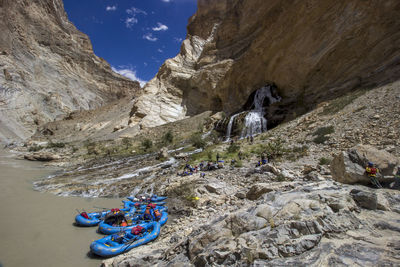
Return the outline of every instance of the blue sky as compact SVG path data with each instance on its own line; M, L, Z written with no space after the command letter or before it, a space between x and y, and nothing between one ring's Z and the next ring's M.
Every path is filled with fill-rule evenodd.
M169 58L175 57L178 53L182 42L186 36L186 28L189 18L195 13L197 6L197 0L79 0L64 0L64 5L70 21L81 31L90 36L95 54L109 62L115 71L129 78L139 80L143 83L153 78L164 61Z

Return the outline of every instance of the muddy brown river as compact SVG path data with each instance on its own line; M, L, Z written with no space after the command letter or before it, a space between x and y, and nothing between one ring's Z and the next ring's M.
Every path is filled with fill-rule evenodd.
M101 259L88 256L90 242L104 236L96 233L96 227L84 228L73 226L74 218L77 213L76 208L92 211L97 207L121 207L121 199L84 198L74 197L62 197L51 194L34 191L32 185L35 180L48 176L56 170L44 166L40 163L14 159L12 154L0 149L0 261L0 265L5 267L20 266L95 266L101 265Z

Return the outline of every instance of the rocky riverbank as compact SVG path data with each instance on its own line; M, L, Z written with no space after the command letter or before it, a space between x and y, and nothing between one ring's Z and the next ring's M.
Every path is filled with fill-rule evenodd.
M400 195L398 189L374 189L367 183L344 184L338 181L331 170L345 169L350 165L341 165L336 162L340 155L358 154L360 158L349 163L356 165L367 159L369 151L373 151L375 161L385 171L390 164L391 173L399 161L399 121L400 87L397 82L380 88L325 103L313 111L258 136L252 142L240 140L233 143L240 149L232 154L227 152L231 146L227 143L210 145L201 153L192 155L189 160L197 165L205 156L214 158L218 152L225 161L225 168L207 172L204 178L198 173L184 177L177 175L184 163L182 151L170 151L168 157L162 159L156 153L126 157L116 160L105 158L80 165L35 184L36 188L62 195L118 196L122 197L135 193L152 192L168 196L171 219L160 236L155 242L114 258L103 261L103 266L191 266L231 265L276 266L298 265L303 266L324 266L329 265L354 266L399 265L400 261L397 252L400 247ZM273 152L271 164L255 167L260 151ZM369 144L357 148L359 152L346 152L351 148L361 144ZM231 168L229 164L231 157L241 162ZM242 160L238 160L238 151L242 153ZM345 175L361 175L350 171Z

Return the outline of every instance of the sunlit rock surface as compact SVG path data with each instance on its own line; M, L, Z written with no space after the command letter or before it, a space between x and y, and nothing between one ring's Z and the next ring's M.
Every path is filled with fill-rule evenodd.
M291 111L285 115L291 117L310 109L321 102L361 87L371 87L396 80L400 77L400 68L397 63L400 57L399 43L400 37L400 2L393 0L389 0L384 3L372 2L367 4L362 0L339 1L332 2L306 1L284 2L276 0L264 1L259 0L245 1L199 0L197 13L189 20L187 39L182 44L181 51L176 57L165 62L154 79L146 86L143 95L137 99L132 110L133 121L145 127L159 125L207 110L222 111L229 113L237 112L245 103L252 92L271 82L276 84L283 99L281 104L284 109Z
M94 54L90 40L86 35L79 31L75 27L68 19L61 0L43 0L37 1L5 0L0 2L0 139L7 142L27 138L35 132L38 125L57 119L73 111L93 109L113 100L132 94L140 88L139 83L131 81L113 72L108 63Z

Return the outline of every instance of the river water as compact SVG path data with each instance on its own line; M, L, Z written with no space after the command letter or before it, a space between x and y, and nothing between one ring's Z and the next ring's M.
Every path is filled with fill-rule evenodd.
M84 198L74 197L61 197L48 193L40 193L32 189L33 181L49 175L56 170L44 166L40 163L14 159L12 154L0 149L0 266L8 267L17 266L97 266L101 265L101 259L88 257L89 247L91 241L104 236L96 233L96 227L87 228L77 227L73 225L76 209L94 210L94 206L111 208L116 207L121 207L121 199Z

